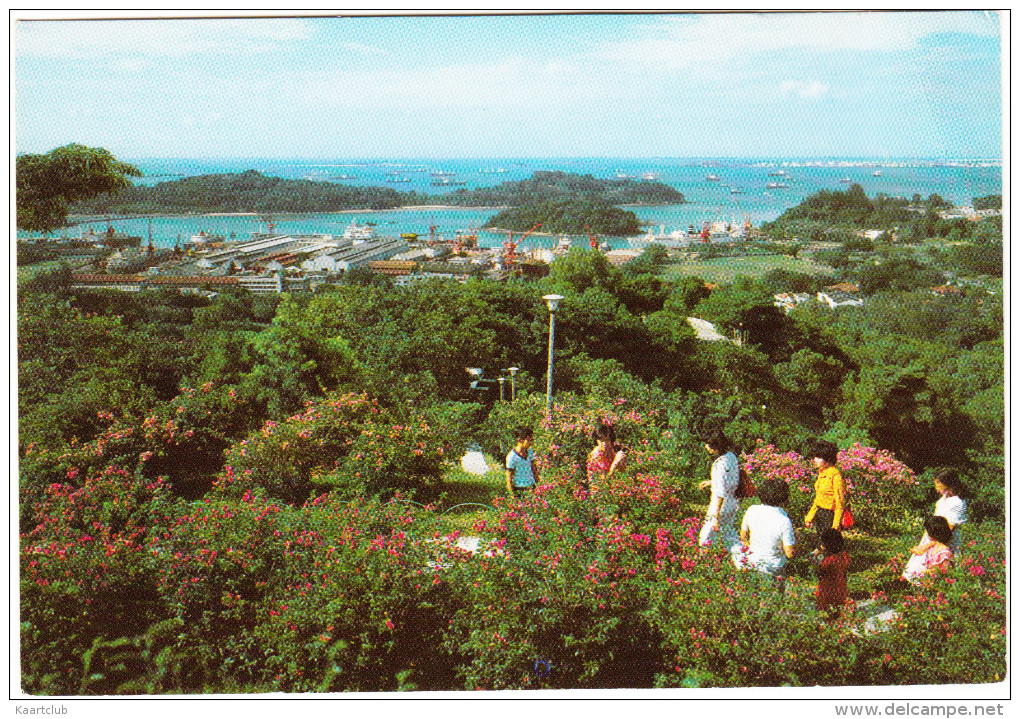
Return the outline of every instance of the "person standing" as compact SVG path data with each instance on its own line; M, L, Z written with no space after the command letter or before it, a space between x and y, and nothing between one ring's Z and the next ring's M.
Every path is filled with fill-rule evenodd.
M821 548L814 552L817 563L815 570L819 580L816 596L816 608L828 612L830 621L835 621L839 616L839 611L848 600L847 581L847 573L850 563L850 557L844 548L844 540L839 530L828 528L821 533Z
M710 499L699 537L699 545L704 548L710 547L715 539L719 538L727 550L732 550L739 542L735 526L737 513L739 509L739 500L734 496L739 484L739 464L728 439L720 430L707 433L702 437L706 451L714 458L709 479L699 483L699 489L711 488Z
M587 481L589 490L594 486L593 480L612 477L616 472L621 471L625 467L626 456L616 442L615 431L611 424L603 423L596 428L594 435L596 445L589 454L586 464Z
M539 472L534 462L535 456L532 446L533 442L533 430L528 427L520 427L515 433L515 446L506 457L506 471L507 490L510 495L520 494L531 490L536 486L539 476Z
M814 501L804 520L805 527L810 528L815 524L819 537L826 528L841 529L841 524L846 505L848 492L846 483L836 465L838 451L836 445L827 441L817 440L810 451L813 463L818 470L818 477L815 483L815 496Z

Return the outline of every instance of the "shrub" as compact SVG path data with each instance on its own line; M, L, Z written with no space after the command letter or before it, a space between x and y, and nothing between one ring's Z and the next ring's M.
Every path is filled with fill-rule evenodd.
M875 532L895 532L900 523L915 514L914 506L918 483L912 470L893 456L890 452L854 444L851 448L838 452L837 465L848 485L850 505L859 529ZM795 522L807 512L814 500L814 481L817 473L801 455L793 451L782 453L773 446L759 444L755 450L744 457L744 465L756 482L772 479L780 479L789 483L791 491L788 512Z
M229 448L226 462L239 472L249 472L252 481L271 495L292 503L301 503L314 494L335 490L349 497L365 494L372 495L398 490L437 489L443 469L451 459L459 457L467 441L466 422L472 407L468 405L441 405L424 410L408 410L401 417L362 394L332 394L320 401L307 401L304 411L281 422L267 421L261 429Z
M80 486L55 484L46 489L45 497L34 506L36 526L21 535L20 547L23 689L30 693L65 694L91 692L80 659L101 637L140 634L150 623L166 616L146 544L152 525L158 521L169 498L165 482L147 480L115 467L110 467L79 480ZM111 693L106 685L94 687L100 693Z

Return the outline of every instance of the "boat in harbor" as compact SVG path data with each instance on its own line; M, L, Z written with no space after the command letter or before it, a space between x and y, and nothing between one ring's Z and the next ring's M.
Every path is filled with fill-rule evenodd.
M358 179L358 175L346 174L342 174L338 175L334 175L329 179L340 180L354 180Z
M770 182L766 185L768 189L781 189L790 187L788 183L780 182Z
M405 183L411 181L409 177L405 176L390 176L385 179L386 182L395 183Z
M373 227L369 224L359 225L354 218L347 226L343 234L343 239L359 242L374 238L375 234Z
M213 243L223 242L225 239L224 235L210 234L203 230L198 233L191 236L189 240L184 243L186 247L195 247L195 248L207 246Z
M872 174L873 177L881 177L882 175L882 171L880 170L875 170Z
M446 176L438 177L433 173L433 179L430 184L433 186L457 186L466 185L466 180L458 180L451 176Z
M659 174L651 171L642 173L641 178L642 180L651 181L655 181L659 179Z
M788 173L784 170L778 170L767 173L769 177L785 177Z
M561 237L559 241L553 250L553 253L557 255L562 255L567 253L571 248L572 242L569 237Z
M706 176L706 181L713 182L718 182L722 179L717 175L711 174Z
M840 179L839 182L844 184L848 184L852 182L851 178L847 177Z

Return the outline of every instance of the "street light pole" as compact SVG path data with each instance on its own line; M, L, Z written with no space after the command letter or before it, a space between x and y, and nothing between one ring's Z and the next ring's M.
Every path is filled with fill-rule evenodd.
M547 304L550 314L549 342L548 347L547 386L547 412L551 417L553 385L554 334L555 332L555 317L559 302L565 298L555 294L551 294L543 297Z
M511 380L511 402L515 401L516 397L515 386L515 376L520 368L516 367L517 366L508 368L510 374Z
M504 401L504 387L505 377L500 376L498 379L500 395L500 402Z

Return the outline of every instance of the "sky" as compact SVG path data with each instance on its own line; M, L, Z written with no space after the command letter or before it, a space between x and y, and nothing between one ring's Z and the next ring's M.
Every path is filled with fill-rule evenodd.
M41 153L72 142L106 148L121 159L186 158L729 157L1002 158L1001 28L1009 19L990 12L753 13L380 17L203 18L88 20L24 14L14 25L14 133L17 152Z

